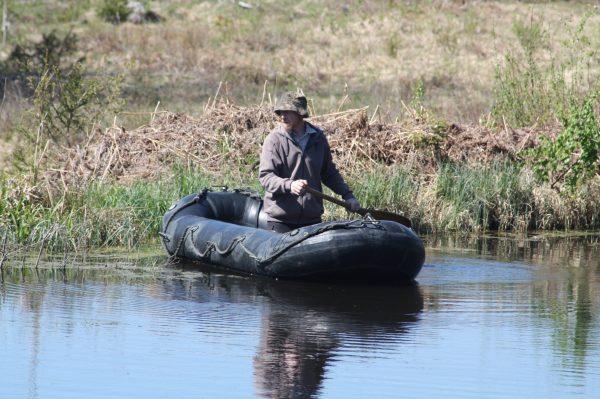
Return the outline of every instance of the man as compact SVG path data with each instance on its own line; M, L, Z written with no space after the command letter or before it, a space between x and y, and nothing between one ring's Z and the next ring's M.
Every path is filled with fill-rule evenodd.
M306 192L307 186L322 192L321 182L341 196L347 202L349 210L354 211L359 209L360 205L333 162L329 144L322 130L303 120L309 117L306 98L294 92L288 92L281 97L274 108L275 113L280 117L280 124L267 137L262 147L260 162L259 179L266 192L264 204L269 229L282 233L301 227L321 222L321 217L324 211L322 199Z

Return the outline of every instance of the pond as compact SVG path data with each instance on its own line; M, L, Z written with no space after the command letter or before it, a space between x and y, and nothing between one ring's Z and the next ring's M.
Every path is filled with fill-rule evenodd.
M45 259L35 268L37 255L10 261L0 272L0 383L3 398L359 398L372 397L443 398L591 398L600 391L600 235L583 235L566 237L531 236L527 237L427 238L427 261L414 286L334 285L280 281L229 275L195 264L169 264L164 254L72 257L63 265L63 257Z

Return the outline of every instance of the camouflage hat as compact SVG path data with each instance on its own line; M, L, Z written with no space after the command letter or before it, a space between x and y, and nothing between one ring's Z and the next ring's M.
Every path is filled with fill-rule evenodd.
M274 108L274 112L278 114L281 111L292 111L296 112L304 118L310 117L309 116L306 97L295 92L287 92L280 97L277 102Z

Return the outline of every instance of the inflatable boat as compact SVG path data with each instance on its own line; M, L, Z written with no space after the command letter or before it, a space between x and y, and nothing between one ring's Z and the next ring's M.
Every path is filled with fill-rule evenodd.
M386 282L413 281L421 269L425 258L425 252L422 240L409 228L394 221L376 220L367 215L361 219L325 222L293 230L284 234L266 230L266 215L262 209L262 200L258 193L247 190L225 190L220 191L204 190L197 194L188 195L171 206L164 216L160 234L167 253L173 257L198 261L226 271L285 279L341 281Z

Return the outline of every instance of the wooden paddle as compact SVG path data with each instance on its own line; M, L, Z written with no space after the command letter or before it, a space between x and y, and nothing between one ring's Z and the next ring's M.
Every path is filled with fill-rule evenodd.
M404 225L410 228L411 227L411 223L410 219L398 214L381 210L360 208L355 212L363 216L368 213L375 219L380 220L388 220L396 222ZM345 201L336 198L325 194L314 189L310 187L306 187L306 191L311 194L318 197L322 198L335 204L342 206L348 210L349 210L348 205Z

